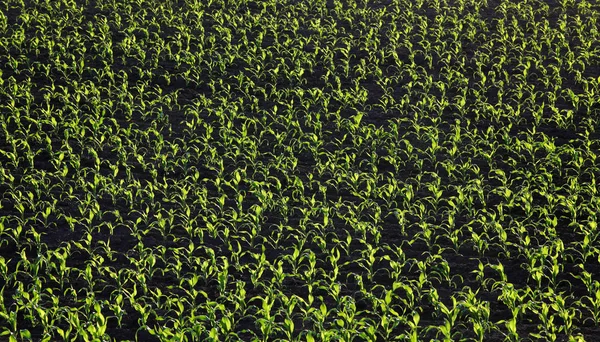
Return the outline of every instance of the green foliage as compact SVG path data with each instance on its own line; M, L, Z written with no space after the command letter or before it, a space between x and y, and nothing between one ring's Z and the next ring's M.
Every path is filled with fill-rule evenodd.
M560 1L553 5L541 1L431 0L266 1L186 0L177 4L153 0L77 2L10 1L0 6L0 338L9 341L111 341L115 340L208 341L386 341L528 339L580 341L594 338L600 324L600 285L595 264L600 261L597 124L599 113L598 40L598 6L592 1Z

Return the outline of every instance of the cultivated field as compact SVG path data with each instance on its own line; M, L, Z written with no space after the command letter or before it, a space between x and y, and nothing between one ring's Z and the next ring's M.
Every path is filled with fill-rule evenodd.
M207 0L7 0L0 3L0 341L456 341L595 341L600 335L600 194L598 189L600 137L600 5L598 0Z

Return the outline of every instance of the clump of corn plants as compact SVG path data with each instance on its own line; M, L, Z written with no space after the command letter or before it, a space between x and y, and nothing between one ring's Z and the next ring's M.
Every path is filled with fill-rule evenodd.
M28 0L0 4L0 338L7 341L449 341L594 340L600 324L600 255L597 122L600 108L598 5L593 1L402 0L292 1L137 1L55 2Z

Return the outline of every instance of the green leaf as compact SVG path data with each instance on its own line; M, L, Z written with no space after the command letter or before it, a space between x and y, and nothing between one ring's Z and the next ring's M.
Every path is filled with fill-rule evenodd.
M294 331L294 325L293 321L287 318L285 320L285 324L289 331Z
M326 317L327 313L327 308L325 304L323 302L320 306L320 310L322 315L324 316L322 317Z
M231 330L232 325L230 319L227 317L223 317L221 320L221 327L225 333L226 332L232 331Z
M213 330L212 328L209 334L209 337L214 340L218 340L218 332L217 328L213 328Z
M19 332L19 336L20 334L22 339L23 338L27 340L31 340L31 334L28 329L24 329Z

